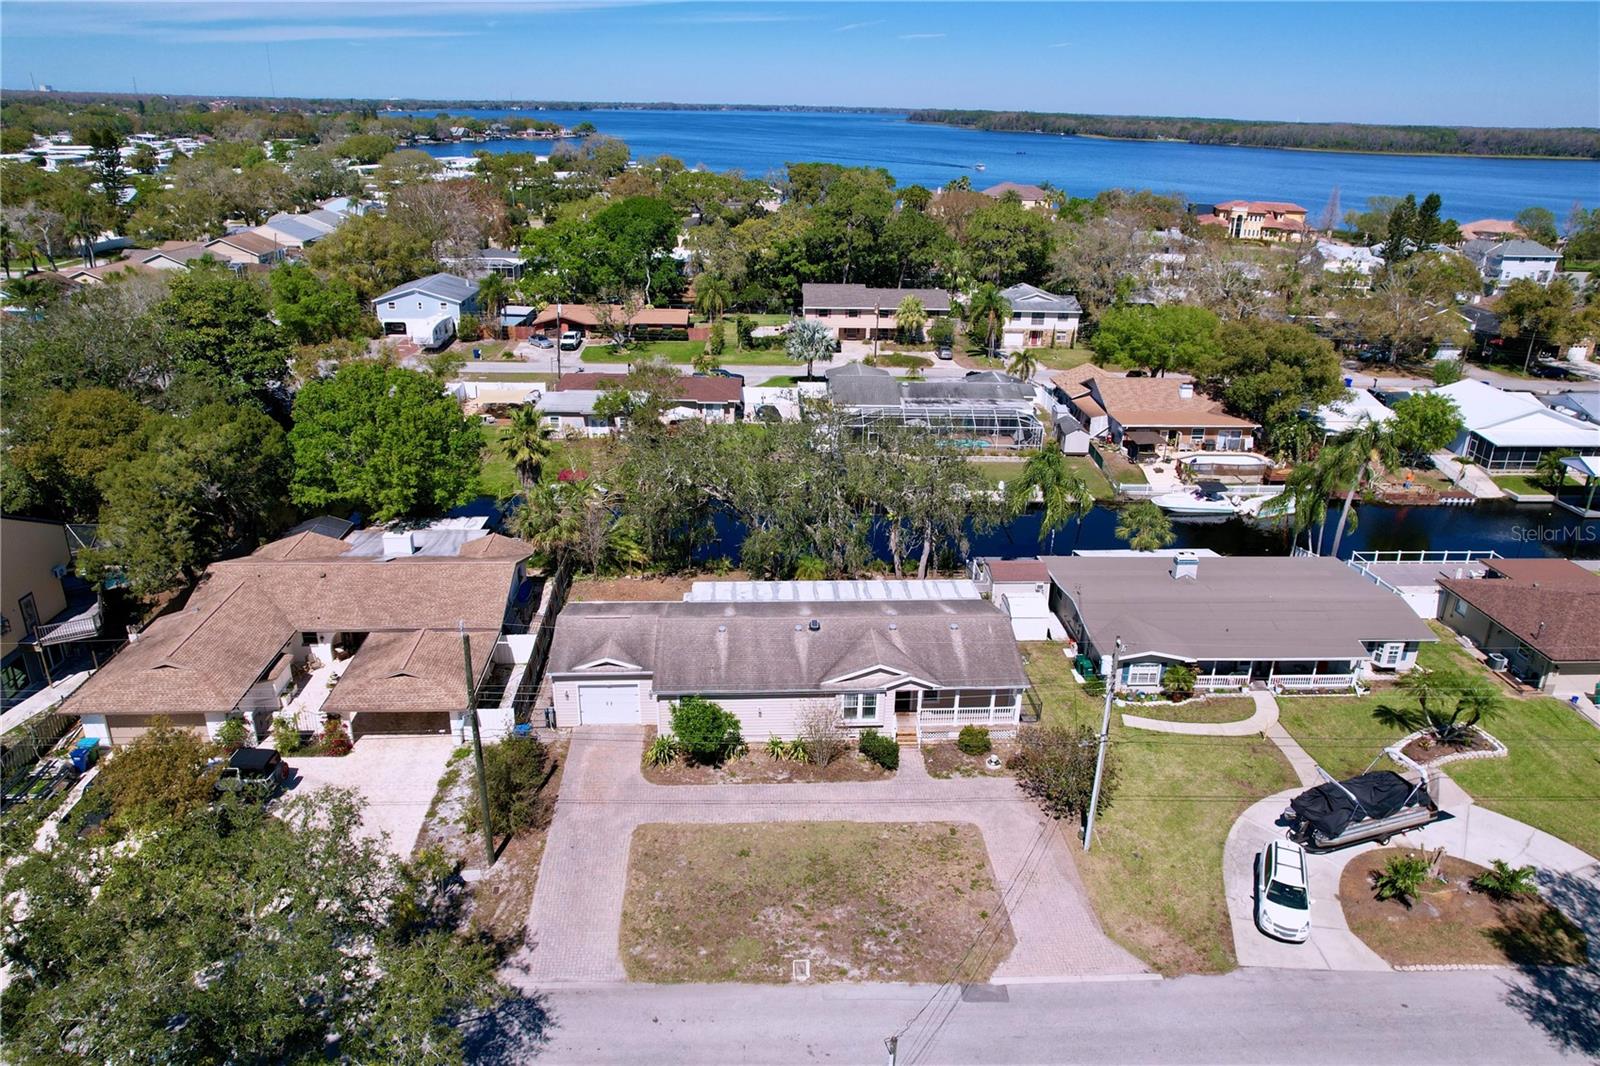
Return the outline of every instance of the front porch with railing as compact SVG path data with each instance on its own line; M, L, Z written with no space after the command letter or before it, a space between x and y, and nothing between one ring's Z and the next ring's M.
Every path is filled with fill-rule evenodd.
M1040 709L1037 696L1029 690L943 690L921 693L916 718L916 734L918 746L927 741L954 740L965 726L985 727L994 737L1013 737L1024 718L1024 707L1026 702L1033 721L1038 721ZM1024 695L1032 696L1032 702L1025 701Z

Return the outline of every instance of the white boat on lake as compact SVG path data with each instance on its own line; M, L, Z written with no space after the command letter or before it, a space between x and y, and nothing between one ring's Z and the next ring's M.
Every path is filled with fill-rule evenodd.
M1228 497L1218 490L1222 487L1212 482L1199 487L1173 491L1152 497L1152 501L1165 512L1176 517L1230 517L1239 513L1241 502L1238 497Z

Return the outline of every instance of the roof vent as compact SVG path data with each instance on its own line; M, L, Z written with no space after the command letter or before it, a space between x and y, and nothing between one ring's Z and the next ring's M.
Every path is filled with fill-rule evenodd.
M959 624L955 622L951 622L949 625L949 629L953 631L959 629Z
M819 619L814 618L809 621L808 626L809 630L813 632L821 631L822 625Z
M717 628L718 633L725 633L727 629L726 624L720 624Z
M894 631L898 629L898 625L894 622L890 622L888 625L888 630Z
M1194 394L1194 387L1192 382L1181 382L1178 387L1179 399L1192 399Z
M1186 579L1197 580L1198 576L1199 557L1196 552L1188 550L1176 552L1173 558L1172 576L1175 580Z
M384 556L388 558L412 555L416 550L416 546L414 533L410 531L385 531L382 535L382 546Z

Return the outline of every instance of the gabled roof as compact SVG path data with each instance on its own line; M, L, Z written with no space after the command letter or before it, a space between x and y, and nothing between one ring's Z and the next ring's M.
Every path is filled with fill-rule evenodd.
M273 253L282 250L281 244L255 231L245 230L214 239L206 244L207 248L220 244L228 245L249 254L259 256Z
M1076 297L1070 294L1062 296L1054 294L1030 284L1020 283L1003 290L1001 294L1012 307L1013 312L1029 312L1034 311L1082 314L1083 309Z
M476 283L457 276L441 272L405 283L374 298L374 304L395 300L413 293L418 293L449 302L462 303L474 297L477 291Z
M1600 431L1592 424L1551 409L1531 394L1505 391L1475 379L1464 379L1432 391L1453 400L1460 414L1464 428L1496 446L1515 446L1593 448Z
M1203 427L1208 428L1254 428L1257 424L1247 419L1227 414L1219 402L1205 395L1196 387L1189 397L1183 397L1180 386L1194 384L1191 378L1180 374L1135 378L1112 375L1100 369L1084 381L1109 416L1126 429L1141 428Z
M1492 250L1492 256L1500 258L1525 258L1560 259L1562 254L1529 239L1516 238L1496 243Z
M913 296L920 300L927 311L942 313L950 311L950 295L945 291L929 288L880 288L854 284L805 283L802 287L802 304L805 309L881 310L884 314L892 314L906 296Z
M287 237L304 243L316 241L331 231L331 227L324 227L309 222L298 216L281 214L270 217L263 227L259 227L255 232L265 229L273 230Z
M1003 198L1007 193L1014 192L1025 202L1036 201L1048 201L1051 195L1048 191L1036 185L1004 181L980 191L985 195L997 199Z
M1600 660L1600 577L1569 560L1559 559L1493 560L1491 570L1503 576L1472 579L1440 578L1438 584L1492 619L1497 625L1553 662L1583 662Z
M685 399L700 403L725 404L742 402L743 386L738 378L718 376L678 375L672 379L673 399ZM551 384L549 391L553 393L598 391L625 385L628 379L625 374L608 373L578 372L563 375L558 381Z
M1243 209L1255 213L1306 213L1307 209L1300 205L1290 202L1260 201L1232 200L1214 205L1217 210Z

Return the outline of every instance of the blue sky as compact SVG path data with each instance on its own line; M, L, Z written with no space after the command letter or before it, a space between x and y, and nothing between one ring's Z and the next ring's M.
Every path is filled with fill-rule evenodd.
M1600 3L1287 3L1229 4L775 3L491 2L89 3L6 0L0 8L0 77L5 88L27 88L31 79L69 89L188 93L312 96L544 99L968 107L1134 114L1499 125L1600 125Z

